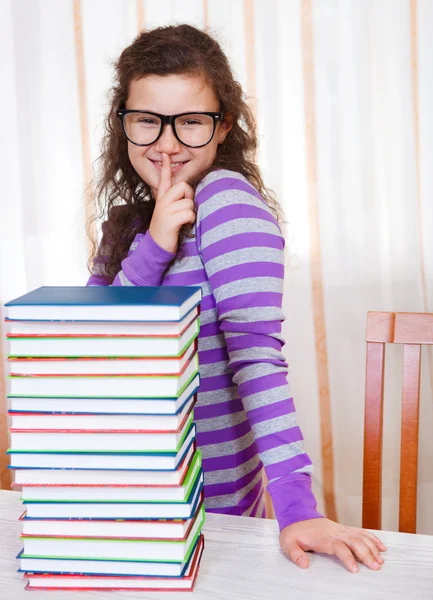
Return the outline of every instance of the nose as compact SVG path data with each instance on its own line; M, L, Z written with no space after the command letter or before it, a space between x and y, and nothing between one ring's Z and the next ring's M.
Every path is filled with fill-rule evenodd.
M171 125L166 124L164 128L163 132L161 136L157 141L155 145L155 149L157 152L171 154L178 153L181 149L181 145L174 134L173 130Z

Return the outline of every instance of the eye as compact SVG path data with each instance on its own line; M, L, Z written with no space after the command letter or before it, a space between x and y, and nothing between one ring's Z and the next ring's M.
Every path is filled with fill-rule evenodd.
M157 125L159 124L157 120L149 117L142 117L137 119L137 122L140 123L147 125Z
M188 118L190 119L185 119L180 122L180 126L185 127L183 126L192 127L199 126L203 125L203 121L199 119L195 118Z

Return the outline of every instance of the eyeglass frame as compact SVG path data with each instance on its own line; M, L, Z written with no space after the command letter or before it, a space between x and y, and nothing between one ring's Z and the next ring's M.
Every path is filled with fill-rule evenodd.
M157 142L163 133L165 125L167 124L171 125L174 134L177 140L183 145L190 148L201 148L209 144L212 140L214 136L217 124L217 122L222 122L224 118L224 112L202 112L198 111L194 112L186 112L173 115L164 115L150 111L129 109L117 109L117 115L121 122L123 131L129 142L137 146L149 146ZM186 116L187 115L206 115L212 117L213 121L213 129L210 139L204 144L197 146L192 146L183 142L178 136L174 122L178 117ZM159 134L152 143L144 144L139 144L130 139L125 129L124 118L128 113L135 113L148 114L157 117L161 119L161 125Z

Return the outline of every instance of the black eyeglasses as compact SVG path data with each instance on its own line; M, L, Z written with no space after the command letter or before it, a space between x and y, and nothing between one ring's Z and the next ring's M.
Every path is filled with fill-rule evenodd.
M206 112L184 113L169 116L147 111L122 109L116 112L122 123L123 130L128 140L132 143L139 146L147 146L156 142L160 137L166 124L171 125L175 136L179 142L188 147L199 148L208 145L214 136L217 122L223 120L223 112Z

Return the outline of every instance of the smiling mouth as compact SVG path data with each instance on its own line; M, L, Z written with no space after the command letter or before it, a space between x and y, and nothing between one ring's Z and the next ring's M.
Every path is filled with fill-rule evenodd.
M185 161L171 162L171 168L175 168L181 166L182 166L189 162L189 160ZM160 167L162 167L162 161L158 161L150 159L149 159L152 163Z

